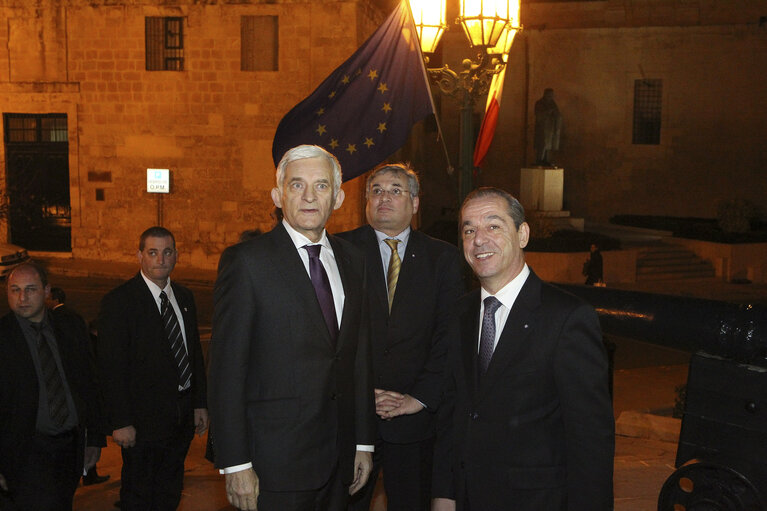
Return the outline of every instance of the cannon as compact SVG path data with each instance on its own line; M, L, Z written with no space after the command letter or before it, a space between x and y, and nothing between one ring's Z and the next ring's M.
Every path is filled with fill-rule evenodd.
M658 511L759 511L767 509L767 308L757 305L741 305L717 301L584 286L559 285L564 289L591 303L598 312L603 331L607 334L622 336L692 352L687 384L685 405L675 464L677 470L664 482L658 501Z

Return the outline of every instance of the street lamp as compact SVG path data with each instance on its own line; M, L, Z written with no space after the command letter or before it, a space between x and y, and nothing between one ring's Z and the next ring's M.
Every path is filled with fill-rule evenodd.
M472 159L474 139L472 120L474 101L488 92L494 74L499 73L506 64L512 40L519 29L519 0L460 0L460 13L458 19L471 46L480 50L475 60L463 59L461 71L453 71L447 64L439 68L427 68L428 75L444 94L458 98L461 102L460 119L459 176L459 205L473 188L473 163ZM446 0L409 0L423 54L434 53L442 35L447 28L445 18ZM424 60L428 66L429 58L425 55Z

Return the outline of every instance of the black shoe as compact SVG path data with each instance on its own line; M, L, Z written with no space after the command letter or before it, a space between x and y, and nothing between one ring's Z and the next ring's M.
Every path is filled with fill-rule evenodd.
M103 483L109 479L110 475L99 476L94 466L87 474L82 477L83 486L85 486Z

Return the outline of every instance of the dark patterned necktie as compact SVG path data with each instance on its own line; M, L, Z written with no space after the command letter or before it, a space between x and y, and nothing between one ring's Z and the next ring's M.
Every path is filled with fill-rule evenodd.
M478 360L480 375L484 375L488 367L493 354L496 330L495 323L495 313L502 303L496 298L492 296L488 296L484 301L484 310L480 340L480 345L479 349Z
M46 389L50 416L53 422L58 426L62 426L69 417L69 410L66 399L66 393L62 377L58 367L51 347L49 341L42 332L42 323L32 323L32 326L36 333L38 354L42 374Z
M392 305L400 271L401 261L398 251L399 240L395 239L384 239L385 242L391 250L391 255L388 268L387 275L388 298L389 308L390 312Z
M184 390L189 387L191 378L191 370L187 353L179 323L174 310L165 292L161 291L160 295L161 301L161 311L162 319L166 335L170 344L171 351L176 363L178 371L180 388Z
M305 245L309 258L310 277L320 306L332 340L335 341L338 334L338 325L333 296L328 276L319 258L322 245Z

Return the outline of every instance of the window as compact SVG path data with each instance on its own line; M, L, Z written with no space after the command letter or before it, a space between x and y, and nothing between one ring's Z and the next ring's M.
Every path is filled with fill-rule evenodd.
M146 17L145 22L146 57L146 70L160 70L183 71L184 67L183 44L183 27L184 17Z
M67 142L68 138L67 125L67 118L65 114L5 114L5 134L6 142L28 142L32 143L47 142Z
M241 71L278 71L278 16L242 16L241 21Z
M656 145L660 144L662 97L662 79L641 79L634 82L634 102L633 131L632 144Z

